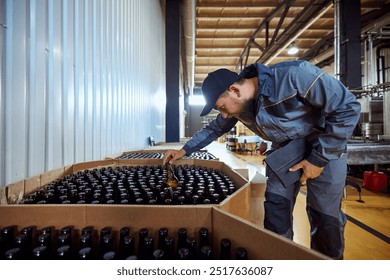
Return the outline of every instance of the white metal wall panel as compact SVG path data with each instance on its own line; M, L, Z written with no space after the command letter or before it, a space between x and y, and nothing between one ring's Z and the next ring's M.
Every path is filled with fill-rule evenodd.
M148 137L153 136L159 141L165 141L165 23L159 0L4 0L0 5L0 42L1 64L0 83L0 187L71 163L102 159L106 156L125 151L144 148L148 143Z
M3 94L5 91L5 73L2 71L0 71L0 160L0 177L5 177L5 159L4 161L6 155L5 150L5 94ZM6 68L4 66L6 60L5 57L5 47L6 25L6 6L4 1L0 1L0 69Z

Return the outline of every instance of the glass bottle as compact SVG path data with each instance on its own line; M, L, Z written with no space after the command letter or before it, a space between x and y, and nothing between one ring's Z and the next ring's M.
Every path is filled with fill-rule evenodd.
M187 229L185 228L180 228L178 231L178 249L183 248L187 247L186 246L187 234Z
M32 245L30 239L27 234L20 234L16 236L14 241L15 243L15 247L19 248L20 250L21 258L24 259L31 259Z
M47 233L43 234L40 234L37 238L37 242L38 246L45 246L49 249L51 249L51 244L52 240L51 238L51 234Z
M178 251L178 259L181 260L186 260L191 259L189 258L190 254L189 250L186 248L180 248Z
M61 247L66 245L71 246L71 236L68 234L60 234L57 239L58 246L56 247Z
M104 254L108 252L113 251L113 247L114 239L112 234L110 232L109 234L105 234L102 239L101 247L99 249L100 254L101 258L104 258Z
M199 245L200 247L204 246L209 245L209 232L207 228L203 227L199 229Z
M63 227L60 229L60 234L70 234L68 235L72 236L74 230L74 226L70 225Z
M134 238L129 235L128 235L124 237L122 243L119 244L118 253L119 254L118 258L122 259L126 259L130 256L131 256L135 254L134 245Z
M187 237L186 242L186 247L189 251L190 256L190 259L196 259L197 255L197 243L195 238L193 237Z
M154 243L154 238L151 236L146 236L144 239L144 245L142 253L141 251L140 259L149 260L153 259Z
M104 252L103 259L104 260L114 260L116 259L116 255L115 251L109 251L105 253Z
M93 249L90 247L83 247L85 248L80 249L78 253L78 258L81 260L92 260L93 258Z
M212 247L208 246L209 245L205 245L201 247L200 252L200 259L207 260L211 260L213 258L213 254Z
M85 234L80 235L79 240L79 249L81 249L87 247L92 247L92 235L88 233L83 233Z
M166 259L173 260L175 257L174 249L175 241L174 243L175 239L171 236L168 236L164 238L164 242L163 249L165 253Z
M33 259L40 260L46 260L50 259L50 254L49 249L45 246L37 246L39 247L35 247L32 251L32 255Z
M3 241L4 247L4 251L6 251L12 248L14 248L14 240L16 233L16 225L10 225L12 226L7 226L1 229L1 237Z
M162 249L163 251L164 247L164 241L165 239L168 235L168 229L165 227L161 228L159 230L158 249Z
M177 188L179 184L178 183L178 179L174 173L174 171L172 165L168 164L167 165L167 180L166 182L167 186L173 189L175 189Z
M18 260L22 259L21 249L16 247L17 248L12 248L6 251L5 250L4 257L7 260Z
M164 250L160 249L157 249L153 251L153 259L156 260L162 260L166 259Z
M236 259L240 260L244 260L248 259L248 257L246 249L241 247L238 247L235 251L235 255Z
M93 235L94 227L92 226L87 226L83 228L82 228L81 232L82 236L84 234L88 234L92 236Z
M58 247L56 253L57 259L62 260L70 260L72 258L71 251L71 247L69 245L65 245L65 246Z
M220 244L220 259L222 260L226 260L231 259L231 241L229 239L223 238L225 239L221 239Z
M139 231L138 248L138 256L142 255L143 249L144 251L145 237L147 237L149 233L149 232L147 228L141 228Z

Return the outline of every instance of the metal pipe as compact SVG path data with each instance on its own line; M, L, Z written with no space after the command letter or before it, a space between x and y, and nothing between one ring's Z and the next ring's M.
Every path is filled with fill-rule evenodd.
M368 36L368 45L369 51L368 56L369 54L369 85L371 86L375 84L374 78L375 76L375 67L373 55L373 42L371 33L369 33Z
M336 79L340 80L340 0L334 0L334 50L334 74Z
M191 95L193 94L195 69L195 12L196 0L185 0L183 3L183 20L184 24L183 25L184 29L186 61L187 77L189 93Z
M363 87L366 88L367 88L368 83L368 79L367 62L368 64L367 59L367 41L365 38L364 42L364 46L363 44L364 50L364 58L363 71L364 79L364 83Z

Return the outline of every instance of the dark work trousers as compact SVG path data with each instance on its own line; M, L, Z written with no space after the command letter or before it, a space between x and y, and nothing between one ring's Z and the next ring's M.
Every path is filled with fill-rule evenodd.
M347 170L347 156L343 155L342 157L336 160L332 160L325 166L323 171L320 176L314 179L310 179L306 181L307 189L306 208L311 228L311 248L324 254L334 259L343 259L344 245L344 230L346 222L346 216L341 210L341 202L345 185ZM292 214L301 183L297 182L289 187L285 188L269 168L266 168L267 182L264 205L265 213L264 227L269 230L293 240L293 218Z

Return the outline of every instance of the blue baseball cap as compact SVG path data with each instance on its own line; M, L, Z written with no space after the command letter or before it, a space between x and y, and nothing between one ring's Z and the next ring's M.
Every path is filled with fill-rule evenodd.
M240 75L230 70L222 68L208 74L204 81L202 85L202 91L206 104L201 112L200 116L204 116L208 114L213 108L219 96L233 84L240 79Z

